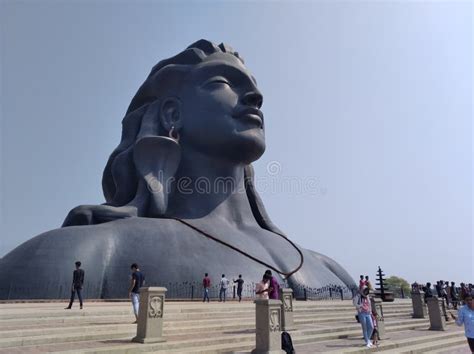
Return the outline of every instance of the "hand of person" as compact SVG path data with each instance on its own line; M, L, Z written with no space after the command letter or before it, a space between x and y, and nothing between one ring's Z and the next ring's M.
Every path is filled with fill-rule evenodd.
M131 298L131 292L128 292L128 297Z

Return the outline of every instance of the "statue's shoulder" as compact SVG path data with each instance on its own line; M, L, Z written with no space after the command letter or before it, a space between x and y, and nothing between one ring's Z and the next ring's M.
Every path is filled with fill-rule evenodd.
M95 235L98 233L106 236L112 235L116 238L132 236L137 233L144 235L152 233L157 237L168 234L177 229L182 232L183 225L177 225L176 220L165 218L154 218L138 217L137 207L131 206L122 206L118 207L102 204L104 205L81 205L72 209L68 214L63 224L63 228L72 234L79 234L86 237L90 234Z
M50 230L40 234L21 244L5 256L25 257L29 260L32 255L36 256L40 255L46 257L50 254L49 250L55 250L55 256L59 253L68 253L69 251L82 246L86 246L90 240L105 240L109 238L113 230L109 227L104 228L103 225L86 225L80 226L63 227ZM95 242L95 248L102 242Z
M138 236L152 236L158 239L164 237L172 231L176 234L176 221L166 219L150 220L147 218L131 217L94 225L80 225L63 227L47 231L38 235L23 243L4 256L9 259L11 257L29 259L33 256L36 257L39 255L46 257L52 256L57 257L59 253L72 256L82 254L86 251L97 252L105 252L110 249L110 245L120 244L125 245Z
M317 272L313 275L316 280L321 282L321 285L330 284L337 284L344 283L346 286L351 287L355 284L349 273L337 262L333 259L320 253L307 249L302 249L304 257L304 264L302 270L303 273L312 273Z

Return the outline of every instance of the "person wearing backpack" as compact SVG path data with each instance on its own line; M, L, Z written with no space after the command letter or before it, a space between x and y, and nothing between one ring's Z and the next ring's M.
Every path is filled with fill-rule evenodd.
M371 348L373 345L371 339L374 327L372 320L372 311L371 302L369 296L369 288L365 286L360 291L353 299L353 303L357 310L357 315L362 327L363 336L366 344L366 347Z

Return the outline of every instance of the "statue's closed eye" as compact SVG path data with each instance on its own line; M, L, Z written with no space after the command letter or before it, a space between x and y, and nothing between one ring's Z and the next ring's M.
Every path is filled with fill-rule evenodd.
M215 76L217 77L213 77L205 81L206 82L202 85L208 87L220 85L226 85L230 87L232 87L231 83L225 78L221 76Z

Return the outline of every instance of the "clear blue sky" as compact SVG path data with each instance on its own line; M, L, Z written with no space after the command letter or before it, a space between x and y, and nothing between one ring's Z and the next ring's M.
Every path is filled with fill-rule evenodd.
M263 93L268 151L255 165L257 175L265 184L260 191L272 220L299 244L331 256L345 266L355 278L361 273L373 276L379 264L390 275L399 275L411 281L430 281L438 279L474 280L473 243L472 2L424 1L317 2L212 1L0 1L1 43L1 256L38 233L59 227L68 211L76 205L102 203L101 176L108 157L120 140L121 121L130 100L151 69L159 60L174 55L199 38L231 44L244 57ZM309 192L281 186L288 180L312 181ZM267 165L276 160L281 168L277 175L269 175Z

